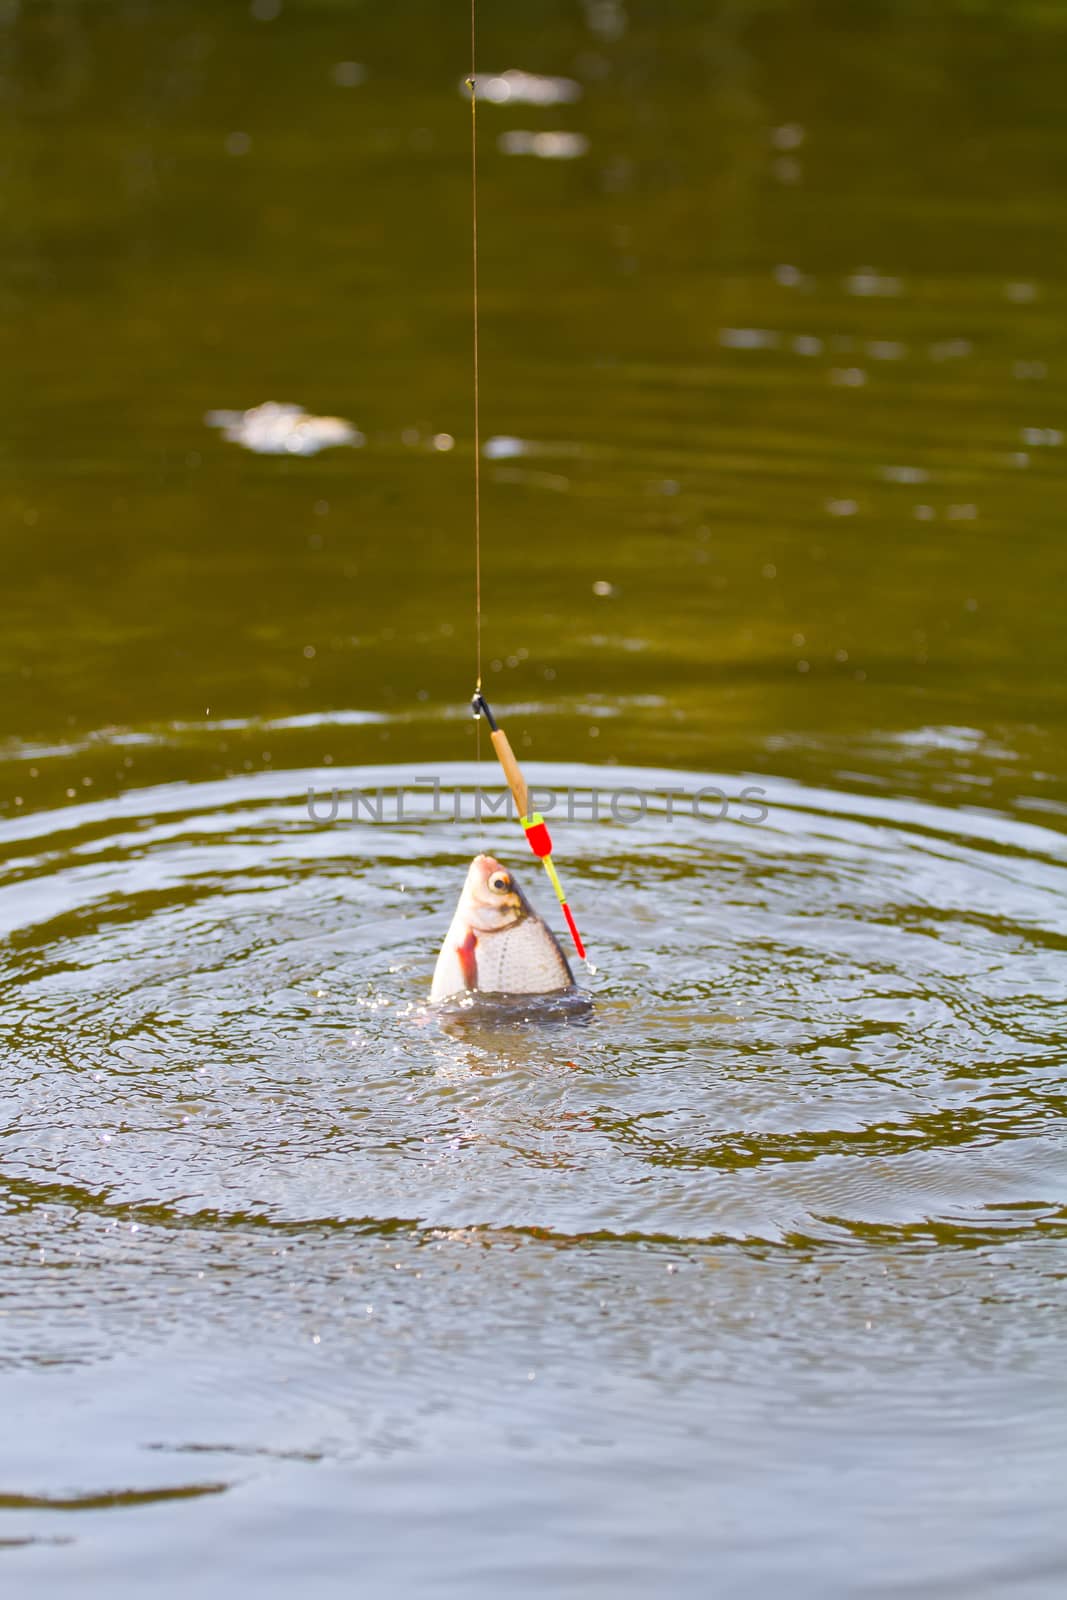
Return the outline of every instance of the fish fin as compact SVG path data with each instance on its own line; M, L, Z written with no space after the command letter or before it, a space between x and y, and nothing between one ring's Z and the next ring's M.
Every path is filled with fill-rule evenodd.
M478 986L478 977L476 951L477 945L477 936L473 929L469 929L464 939L456 948L465 986L469 990L476 990Z

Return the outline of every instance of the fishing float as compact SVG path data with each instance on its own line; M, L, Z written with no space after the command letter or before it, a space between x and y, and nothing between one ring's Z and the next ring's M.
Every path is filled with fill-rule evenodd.
M472 697L472 710L476 718L484 715L490 731L490 738L512 794L526 839L534 855L539 858L553 887L579 957L586 960L585 948L552 858L553 845L547 826L541 813L529 813L529 788L505 732L498 724L479 686Z

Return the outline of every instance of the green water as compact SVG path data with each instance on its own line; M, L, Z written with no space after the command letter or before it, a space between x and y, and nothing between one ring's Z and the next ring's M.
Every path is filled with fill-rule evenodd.
M1067 10L1060 5L480 0L480 64L571 79L573 99L480 105L485 688L515 745L556 801L558 857L592 955L593 1017L569 1028L445 1028L422 1010L435 955L473 850L519 856L518 830L472 817L478 734L464 711L475 680L468 29L464 2L0 0L3 627L0 645L0 1574L15 1594L421 1594L1028 1597L1063 1593L1065 1143L1067 372ZM365 442L304 458L253 454L203 420L268 400L351 419ZM306 802L337 788L384 792L382 820L316 821ZM582 135L570 160L507 152L515 131ZM644 817L591 819L589 792L643 794ZM713 784L729 798L721 823L663 798ZM436 817L396 809L434 777L447 798ZM766 822L742 815L745 786L764 791Z

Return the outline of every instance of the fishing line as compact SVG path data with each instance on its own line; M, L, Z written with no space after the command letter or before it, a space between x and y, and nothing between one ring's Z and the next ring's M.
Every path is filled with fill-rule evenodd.
M482 606L481 583L480 399L478 195L477 140L476 37L476 0L471 0L471 71L468 81L471 99L472 246L473 330L474 492L475 596L476 674L476 693L482 689Z
M483 714L490 730L490 738L507 779L528 844L543 865L553 887L579 956L586 960L585 949L552 859L552 842L542 815L528 813L529 789L504 731L499 727L482 693L482 586L481 553L479 277L476 47L476 0L471 0L471 72L467 80L471 101L472 253L473 321L474 501L476 689L472 698L472 710L477 723L477 763L481 762L481 719Z

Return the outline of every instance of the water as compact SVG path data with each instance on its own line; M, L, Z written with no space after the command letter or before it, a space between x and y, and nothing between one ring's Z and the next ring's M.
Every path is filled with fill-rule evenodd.
M473 816L474 786L499 783L464 709L472 684L465 16L415 1L392 7L169 4L0 8L6 159L3 706L0 710L0 1573L14 1594L350 1593L704 1595L1055 1597L1063 1591L1065 1104L1064 470L1062 17L1037 7L869 8L593 4L483 9L485 68L535 75L482 109L487 692L538 787L554 793L557 857L591 953L589 1017L442 1020L425 1008L432 964L472 852L487 846L522 868L517 828ZM248 454L202 419L270 399L350 419L365 443L294 460ZM331 793L357 786L382 813L326 821ZM551 901L531 861L524 884L546 911Z

